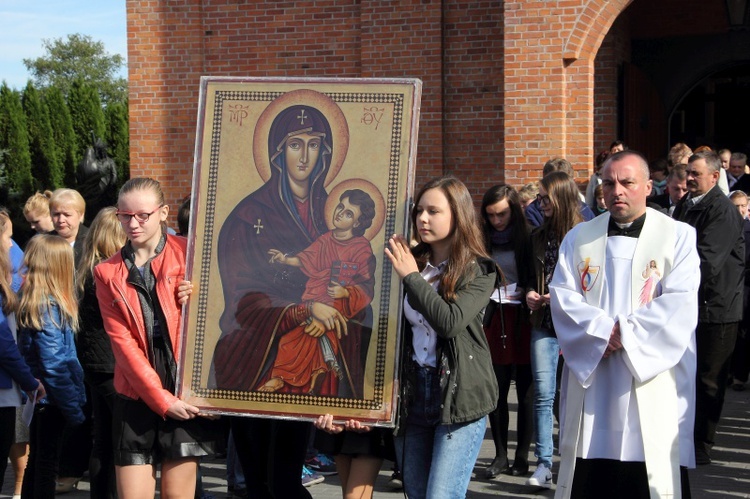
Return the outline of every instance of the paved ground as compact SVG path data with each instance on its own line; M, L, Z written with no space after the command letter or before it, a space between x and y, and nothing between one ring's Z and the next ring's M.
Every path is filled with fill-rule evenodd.
M714 464L690 471L692 498L700 499L750 498L750 385L745 392L728 391L724 412L713 454ZM524 486L525 478L503 476L492 481L476 477L472 479L467 497L475 499L494 497L505 498L553 497L555 491L539 491ZM217 499L226 497L225 467L223 460L208 460L202 464L205 490ZM337 499L342 497L337 476L326 477L326 481L309 489L314 499ZM402 493L390 490L387 485L390 475L390 463L385 463L376 484L375 497L394 498L403 497ZM484 469L491 462L494 452L494 447L488 430L475 470L475 475L481 477ZM66 495L66 499L89 498L88 483L85 479L79 485L79 490ZM10 485L14 481L9 467L5 480L5 484L0 497L9 497ZM529 461L534 462L532 455Z

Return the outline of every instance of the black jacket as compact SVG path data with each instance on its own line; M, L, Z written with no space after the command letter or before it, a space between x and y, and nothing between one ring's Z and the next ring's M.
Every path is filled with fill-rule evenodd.
M89 229L86 225L80 224L75 240L73 248L74 252L74 259L75 267L78 268L82 255L84 240L86 235ZM58 235L56 231L52 230L49 234Z
M699 291L699 322L708 323L730 323L740 321L742 317L745 246L743 231L743 221L736 207L721 191L718 187L714 186L696 206L688 207L688 196L683 197L676 206L673 218L688 223L697 230L697 247L700 259L701 281Z
M79 331L77 335L77 351L80 362L87 377L93 373L114 373L114 357L109 337L104 328L98 301L96 297L96 291L93 277L90 277L85 285L83 295L79 303Z
M747 194L750 192L750 174L744 174L740 176L730 189L730 191L741 190Z

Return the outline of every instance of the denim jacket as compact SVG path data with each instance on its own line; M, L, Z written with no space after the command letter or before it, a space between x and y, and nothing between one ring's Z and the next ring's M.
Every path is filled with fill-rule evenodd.
M86 401L82 368L77 357L73 329L67 324L62 322L59 305L50 298L49 306L44 310L43 325L41 330L22 328L19 332L19 343L21 351L34 376L40 380L44 386L48 395L38 403L56 405L62 412L68 423L75 426L83 423L85 418L82 408Z

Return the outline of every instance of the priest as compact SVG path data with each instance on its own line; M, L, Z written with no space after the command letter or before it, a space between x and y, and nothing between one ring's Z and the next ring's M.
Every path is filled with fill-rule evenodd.
M695 229L647 207L646 200L651 191L648 166L642 155L630 150L611 155L602 169L602 185L608 213L573 228L562 241L558 264L550 285L552 317L565 363L562 384L560 447L561 464L556 497L604 497L613 498L690 497L686 470L695 466L693 439L696 358L694 333L698 315L697 294L700 278Z

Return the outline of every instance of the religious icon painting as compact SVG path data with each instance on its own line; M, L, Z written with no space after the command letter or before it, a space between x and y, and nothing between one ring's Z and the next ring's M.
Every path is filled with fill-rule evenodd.
M393 233L407 234L409 204L412 197L422 82L412 79L320 79L202 77L201 84L188 249L188 276L196 289L185 311L184 341L181 350L178 395L207 412L278 418L313 419L328 412L340 420L353 418L373 425L392 426L395 418L401 319L400 281L383 254L388 239Z

